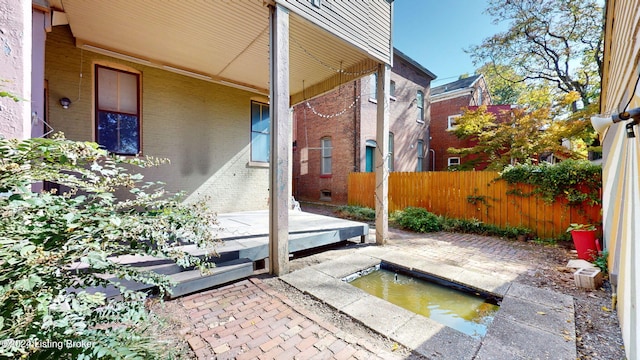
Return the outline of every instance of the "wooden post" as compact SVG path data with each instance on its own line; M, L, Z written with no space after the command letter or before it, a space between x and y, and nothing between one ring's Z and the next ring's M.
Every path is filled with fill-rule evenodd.
M287 274L289 267L288 258L289 254L288 247L288 205L291 194L290 187L290 179L288 175L290 127L289 120L289 26L289 15L288 10L280 5L270 6L270 126L271 144L269 194L271 200L269 210L269 270L271 274L280 275Z
M391 66L386 64L379 64L378 68L377 85L377 125L376 138L378 155L375 159L376 166L375 173L375 181L376 185L375 196L376 201L375 205L376 219L376 244L380 245L384 245L388 238L388 183L389 169L388 165L389 151L389 109L390 87L390 70Z

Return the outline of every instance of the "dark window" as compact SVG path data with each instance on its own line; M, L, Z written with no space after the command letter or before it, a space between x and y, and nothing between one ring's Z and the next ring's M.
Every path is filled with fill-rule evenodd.
M124 155L135 155L141 152L141 136L139 96L140 92L140 78L138 74L96 65L96 142L112 153Z

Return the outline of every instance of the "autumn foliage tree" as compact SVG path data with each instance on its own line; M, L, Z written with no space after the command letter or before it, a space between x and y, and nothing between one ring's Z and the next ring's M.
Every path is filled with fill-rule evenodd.
M582 138L588 138L587 123L580 120L580 115L560 121L554 121L554 111L549 107L529 108L517 107L498 116L488 111L486 106L482 106L475 109L468 109L456 120L457 126L452 132L460 139L470 140L472 146L460 148L449 148L448 152L471 160L462 162L461 169L476 167L478 163L484 161L488 164L487 168L491 170L501 170L508 165L518 163L526 163L539 160L540 155L552 153L560 154L564 157L577 159L585 157L586 145ZM564 101L565 107L580 96L574 92L567 96ZM562 145L565 139L574 139L572 148L568 148Z

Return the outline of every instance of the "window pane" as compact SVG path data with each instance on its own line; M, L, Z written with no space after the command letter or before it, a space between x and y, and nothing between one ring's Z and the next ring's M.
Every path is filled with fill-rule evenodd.
M269 162L269 146L270 138L269 134L265 134L253 132L252 134L251 153L251 160L258 162Z
M118 115L114 113L100 111L98 116L97 133L97 143L105 148L109 151L114 152L118 147Z
M96 71L98 72L98 108L101 110L114 111L118 111L118 74L116 71L100 67L96 67Z
M323 139L322 142L322 156L325 157L329 157L332 155L331 140L329 139Z
M119 92L119 112L122 112L132 114L136 114L138 111L138 88L137 75L129 73L119 72L118 75L119 84L118 88Z
M331 157L327 157L322 159L322 174L331 174L331 169L332 161Z
M391 81L390 84L390 96L395 97L395 95L396 85L394 81Z
M121 154L125 154L134 155L139 153L139 141L138 120L137 116L120 114L119 117L120 121L119 136L119 148L116 152Z
M269 107L258 103L252 103L252 132L258 132L267 134L269 131Z
M97 138L97 142L111 152L124 155L137 155L140 151L139 123L138 116L121 114L110 112L100 111L98 115Z

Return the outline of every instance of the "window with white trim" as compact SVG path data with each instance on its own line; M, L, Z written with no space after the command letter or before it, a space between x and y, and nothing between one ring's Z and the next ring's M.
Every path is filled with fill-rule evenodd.
M424 141L422 140L418 140L417 143L417 162L416 171L419 172L423 171L424 153Z
M331 138L328 137L321 139L322 158L321 165L321 175L328 175L332 173L332 147Z
M270 124L269 105L260 102L252 101L251 104L251 162L259 162L268 163L270 155Z
M459 166L460 164L460 157L449 157L448 160L448 165L449 167L454 166Z
M388 168L390 172L395 170L394 169L394 134L390 132L389 135L389 143L388 162Z
M456 115L454 115L448 116L448 124L447 129L450 130L455 130L457 126L457 122L456 120L462 115L458 114Z
M418 90L416 96L416 100L418 111L418 116L417 121L423 123L424 121L424 114L425 116L424 109L424 92L420 90Z
M112 68L95 64L95 99L96 107L95 132L96 142L110 152L122 155L138 155L141 151L140 90L140 74Z

